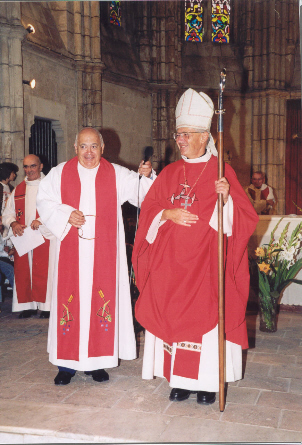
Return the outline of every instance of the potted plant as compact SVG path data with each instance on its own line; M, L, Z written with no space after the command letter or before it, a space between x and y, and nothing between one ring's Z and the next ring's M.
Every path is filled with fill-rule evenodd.
M256 260L258 267L259 289L260 331L275 332L277 329L276 318L279 299L281 293L289 283L294 282L298 284L302 284L302 280L294 279L302 266L302 258L298 259L301 248L302 232L302 222L297 225L288 240L288 229L291 222L287 223L278 240L275 239L275 233L279 225L283 218L281 218L273 230L268 244L262 245L255 250Z

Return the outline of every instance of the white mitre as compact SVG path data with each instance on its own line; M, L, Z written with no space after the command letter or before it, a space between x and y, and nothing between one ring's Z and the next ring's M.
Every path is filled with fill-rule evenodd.
M214 106L212 101L209 96L202 92L198 93L194 90L190 88L183 93L178 102L175 113L176 121L176 129L186 127L194 129L202 132L204 131L208 131L210 136L207 146L207 151L217 156L217 151L210 130L212 119L214 112Z

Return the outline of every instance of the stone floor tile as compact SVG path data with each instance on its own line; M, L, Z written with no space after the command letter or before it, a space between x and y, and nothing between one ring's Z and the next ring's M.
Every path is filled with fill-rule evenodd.
M284 364L274 365L270 367L269 376L272 377L278 377L291 378L302 379L302 362L301 365Z
M294 432L277 430L273 428L252 425L236 424L229 422L216 421L209 419L182 418L174 417L159 438L159 442L163 443L168 442L182 442L187 443L191 442L198 443L219 443L230 442L239 443L243 442L254 443L258 442L263 443L267 442L271 443L275 442L284 441L288 444L290 442L301 442L301 437L299 432Z
M163 413L166 409L169 404L169 400L165 397L162 396L162 395L138 392L132 392L126 394L115 404L115 408L125 410L155 413Z
M302 375L301 378L298 379L292 378L290 382L290 392L295 393L297 393L302 394Z
M281 410L274 408L267 409L267 407L261 406L241 405L233 404L228 402L225 410L222 415L221 420L224 421L238 423L247 424L277 428L278 424L281 414Z
M226 398L227 403L244 404L246 404L255 405L260 393L260 389L256 389L241 387L229 387L229 384L228 387Z
M286 409L298 411L302 411L302 394L287 393L268 391L262 391L257 403L260 406L272 407L282 409Z
M29 387L23 390L14 400L27 401L33 403L49 404L58 403L62 403L66 398L78 391L75 387L70 387L69 385L63 386L64 385L44 384L34 384Z
M1 385L0 396L1 399L14 399L21 395L24 392L28 390L34 386L34 384L30 383L26 385L26 384L18 382L18 381L11 380L10 382L5 382L5 384Z
M100 408L96 411L91 411L77 415L71 414L68 418L64 415L64 425L61 421L57 430L59 433L68 432L73 435L81 434L107 437L116 440L147 442L157 441L161 434L165 429L167 424L170 422L170 418L164 415L160 414L137 412L126 410Z
M116 405L121 398L125 397L125 392L118 390L114 388L108 389L101 385L97 386L94 386L86 384L86 385L79 388L72 392L66 393L62 403L72 405L87 405L91 406L100 407L111 408Z
M29 383L35 383L43 385L45 384L49 384L54 382L54 379L57 373L57 371L54 367L54 369L49 369L45 370L35 369L24 376L18 381L22 382L25 381Z
M277 364L295 364L297 360L295 356L293 355L278 354L260 353L256 352L254 353L253 362L256 363Z
M211 405L201 405L197 403L196 395L192 394L189 399L181 402L174 401L169 403L165 412L164 413L169 416L184 417L193 418L206 419L219 420L221 414L219 408L218 401Z
M249 362L246 366L244 370L244 376L247 375L255 375L265 377L267 377L269 374L271 366L270 364L261 363L253 362Z
M128 392L136 392L140 390L143 393L147 393L149 394L154 392L161 383L161 379L144 380L140 377L120 375L115 374L115 375L108 370L110 377L110 381L105 383L109 390L112 387L117 390Z
M302 412L300 411L284 410L282 413L282 417L279 428L282 428L295 431L299 431L302 432Z
M275 377L266 377L254 375L245 375L244 379L239 381L239 387L243 387L254 388L285 392L289 390L289 383L288 379L281 378Z

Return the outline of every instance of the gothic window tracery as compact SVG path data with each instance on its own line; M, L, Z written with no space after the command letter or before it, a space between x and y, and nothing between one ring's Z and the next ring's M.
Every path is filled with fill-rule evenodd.
M230 39L230 0L185 0L185 41L198 42L208 41L210 40L215 43L229 43Z
M117 0L119 1L110 1L110 24L117 26L121 26L121 1Z

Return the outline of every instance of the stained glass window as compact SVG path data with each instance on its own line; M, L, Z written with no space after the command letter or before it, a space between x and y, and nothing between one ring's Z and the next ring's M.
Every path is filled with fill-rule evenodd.
M203 11L202 0L196 0L192 1L186 0L185 3L185 40L187 41L202 42L203 38Z
M116 25L117 26L121 26L121 8L120 1L110 1L110 24Z
M219 43L229 43L229 31L230 9L230 0L212 0L212 41Z

